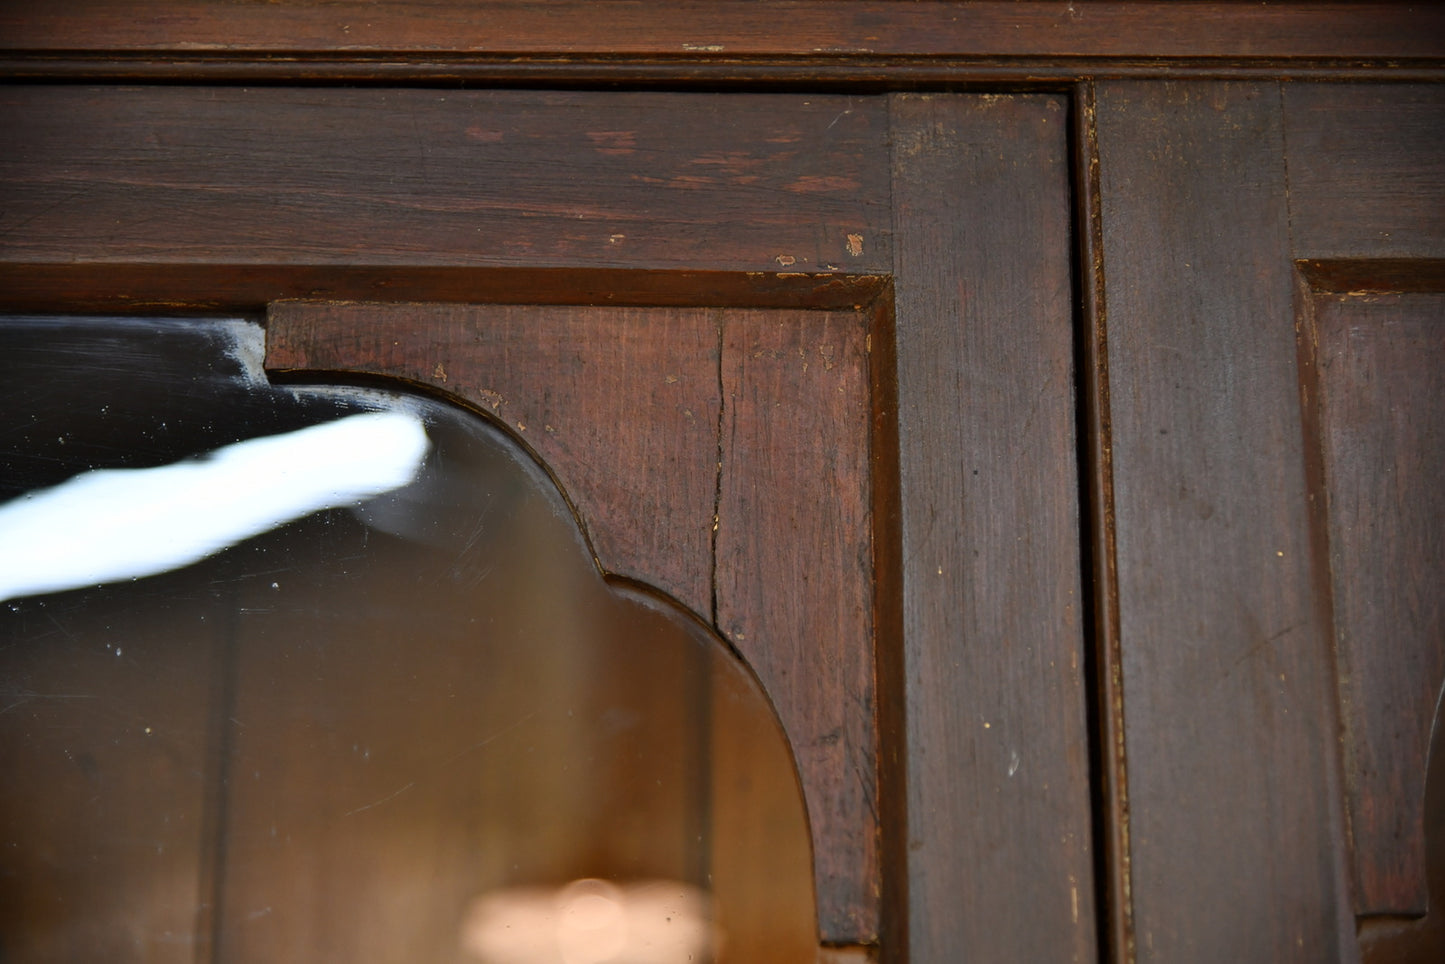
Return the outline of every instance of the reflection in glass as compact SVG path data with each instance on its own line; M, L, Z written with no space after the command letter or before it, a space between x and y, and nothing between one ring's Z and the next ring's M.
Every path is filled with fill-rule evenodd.
M53 488L30 492L0 507L0 542L7 550L0 562L0 600L76 588L164 572L190 564L243 540L322 509L344 507L399 488L414 480L427 447L425 431L418 416L395 411L356 414L282 434L248 439L176 464L149 468L88 470Z
M650 881L620 886L601 879L582 879L554 889L514 888L487 893L473 902L463 928L463 943L479 958L489 961L588 964L619 960L637 964L649 964L706 959L720 944L705 891L676 881Z
M259 330L239 322L10 319L0 331L0 397L9 427L0 438L0 523L101 468L125 495L46 523L66 558L89 564L71 583L40 580L8 590L0 615L0 955L5 961L555 961L805 961L814 943L808 836L790 756L765 699L742 665L699 623L653 595L602 580L569 510L544 472L504 434L475 416L437 402L354 388L275 388L257 373ZM177 567L95 568L103 529L151 561L159 543L197 536ZM206 512L184 516L187 494L168 493L142 518L134 481L172 469L200 480ZM220 471L253 438L306 443L242 484L223 481ZM383 423L399 436L389 443L351 438L328 456L321 437ZM304 497L287 510L256 509L270 490ZM243 531L208 536L212 521L250 514ZM374 472L391 448L413 453ZM426 430L407 446L405 424Z

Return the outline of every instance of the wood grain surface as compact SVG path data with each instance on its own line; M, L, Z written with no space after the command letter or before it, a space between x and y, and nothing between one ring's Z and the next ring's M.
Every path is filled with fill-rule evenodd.
M1355 937L1345 871L1330 646L1311 581L1310 536L1302 447L1280 98L1277 84L1108 84L1099 86L1097 115L1109 335L1109 365L1136 955L1142 961L1345 960Z
M965 947L980 960L1092 961L1096 954L1081 606L1078 483L1075 446L1066 115L1063 98L903 95L891 99L898 259L895 268L907 735L907 960L949 961Z
M1445 87L1435 85L1363 86L1292 83L1283 86L1290 190L1290 213L1296 257L1313 259L1440 259L1445 253Z
M1429 910L1423 917L1411 919L1393 918L1365 919L1360 931L1361 956L1365 964L1433 964L1445 955L1445 871L1445 722L1440 709L1445 708L1445 692L1436 708L1435 723L1428 756L1430 763L1425 785L1424 814L1425 860L1429 894Z
M1324 490L1314 496L1326 503L1335 643L1339 662L1356 915L1422 917L1429 908L1424 811L1427 756L1445 674L1445 506L1438 484L1445 468L1445 295L1334 295L1322 292L1314 301L1314 397Z
M542 5L519 0L402 2L294 2L262 5L180 0L160 11L138 0L66 0L37 7L21 0L0 4L0 49L55 52L124 51L328 52L345 56L455 53L568 56L826 55L831 54L1161 58L1178 57L1394 59L1441 57L1441 13L1407 3L1338 3L1247 5L1224 2L1010 2L999 0L895 4L880 0L803 1L687 0L672 3L563 0Z
M888 284L885 275L800 274L721 271L630 271L624 268L594 269L393 265L389 266L321 265L153 264L116 255L116 261L38 264L0 260L0 308L17 313L186 314L262 314L267 304L284 299L463 303L588 304L679 306L714 304L747 307L838 309L871 303Z
M722 353L721 480L717 513L717 625L756 671L791 732L810 736L795 745L799 768L810 781L810 818L817 837L830 843L816 862L822 933L870 943L878 939L877 737L873 655L873 533L869 454L870 403L866 319L859 313L731 312L724 323Z
M42 265L135 263L161 265L556 268L847 274L883 273L891 260L887 210L886 121L880 100L868 98L576 92L264 89L159 87L143 89L71 87L11 87L0 93L0 125L8 138L0 168L0 261Z
M1368 962L1435 961L1445 954L1445 919L1437 911L1445 883L1445 766L1438 704L1445 667L1440 642L1438 590L1440 501L1424 478L1438 476L1440 415L1436 392L1442 342L1440 291L1445 290L1445 169L1441 162L1445 99L1431 86L1318 88L1296 83L1283 87L1293 248L1300 271L1302 393L1315 519L1316 587L1332 621L1337 666L1354 905L1362 958Z

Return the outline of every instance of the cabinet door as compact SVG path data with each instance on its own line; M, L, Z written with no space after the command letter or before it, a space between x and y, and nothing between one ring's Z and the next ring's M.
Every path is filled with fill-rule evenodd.
M1126 780L1114 805L1127 815L1134 945L1140 960L1438 960L1441 954L1443 729L1436 715L1445 673L1441 568L1445 512L1438 485L1445 436L1439 400L1445 333L1441 259L1445 257L1445 99L1438 88L1291 84L1117 84L1100 87L1097 117L1112 463L1116 515L1118 638Z
M1056 96L877 96L25 85L4 91L0 114L10 144L0 162L0 301L7 309L43 312L248 313L268 319L274 368L393 375L450 393L502 422L563 481L604 571L670 593L725 636L754 669L784 722L811 822L819 939L832 957L946 960L966 950L984 959L1092 960L1095 950L1075 438L1065 100Z

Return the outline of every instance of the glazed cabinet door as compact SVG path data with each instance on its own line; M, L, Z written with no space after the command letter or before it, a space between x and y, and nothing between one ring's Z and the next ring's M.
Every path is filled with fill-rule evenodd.
M835 960L1094 960L1096 949L1076 436L1067 99L1054 95L812 95L289 87L29 85L0 90L0 303L9 314L240 317L265 325L265 365L272 381L407 386L464 407L499 428L555 482L608 584L668 599L732 647L777 712L806 810L815 924L804 956ZM723 735L681 750L714 779L746 772L747 746ZM767 833L739 825L714 849L720 861L769 846ZM209 945L224 959L248 959L213 920Z

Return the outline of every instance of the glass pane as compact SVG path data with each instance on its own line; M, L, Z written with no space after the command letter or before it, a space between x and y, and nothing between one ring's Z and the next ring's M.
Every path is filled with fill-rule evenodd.
M702 625L661 599L602 579L568 507L545 472L508 436L477 416L438 401L357 387L274 387L259 373L261 330L245 322L9 319L0 330L0 397L9 427L0 439L0 775L0 957L7 961L653 962L807 960L814 944L811 864L805 817L790 755L767 701L743 665Z

